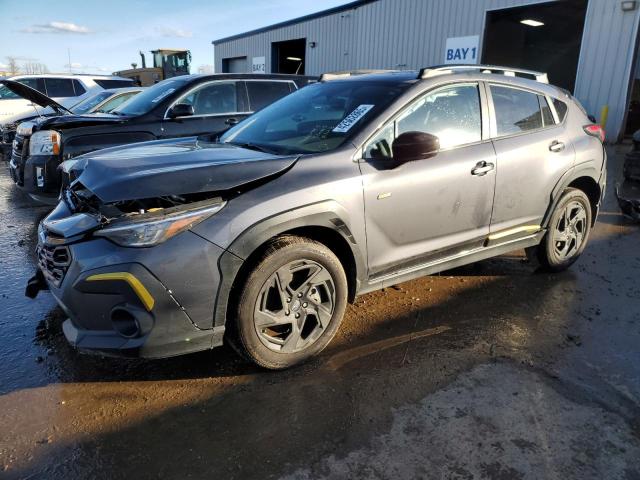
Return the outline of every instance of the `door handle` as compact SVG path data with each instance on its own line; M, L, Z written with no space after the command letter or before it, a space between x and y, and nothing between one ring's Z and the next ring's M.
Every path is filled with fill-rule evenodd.
M489 163L485 161L482 161L477 163L475 167L471 170L471 174L477 176L483 176L494 169L495 167L494 163Z
M554 140L549 146L549 151L557 153L562 151L566 148L564 143L557 140Z
M225 120L225 124L230 125L228 126L233 126L239 123L239 120L235 118L229 118Z

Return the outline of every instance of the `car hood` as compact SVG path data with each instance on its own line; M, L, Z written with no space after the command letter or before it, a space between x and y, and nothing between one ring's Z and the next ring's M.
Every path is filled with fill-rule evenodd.
M37 130L50 129L63 130L78 127L87 126L85 127L113 124L121 122L127 119L127 117L104 113L94 113L81 115L69 114L58 116L51 116L42 118L37 121Z
M4 85L14 93L25 99L30 101L44 108L46 107L50 107L55 111L59 113L71 113L67 108L61 105L49 97L38 91L19 82L5 79L0 79L0 84Z
M82 170L76 181L89 190L104 203L110 203L140 199L211 192L222 192L284 173L297 161L298 156L279 156L238 147L233 145L204 142L195 137L190 138L145 142L131 146L115 147L84 155L73 160L75 170Z

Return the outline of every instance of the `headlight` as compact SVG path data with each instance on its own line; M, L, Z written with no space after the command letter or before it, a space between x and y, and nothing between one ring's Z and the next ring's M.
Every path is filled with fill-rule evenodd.
M33 122L23 122L18 125L17 130L17 134L24 137L26 136L30 136L32 134L33 126L34 126Z
M217 212L224 207L225 201L205 208L163 216L159 218L139 219L118 223L95 232L94 235L105 237L117 244L127 247L145 247L157 245L182 232L191 228ZM149 217L158 217L154 213Z
M60 152L60 143L61 137L58 132L52 130L36 131L31 137L29 143L29 152L30 156L37 155L58 155Z

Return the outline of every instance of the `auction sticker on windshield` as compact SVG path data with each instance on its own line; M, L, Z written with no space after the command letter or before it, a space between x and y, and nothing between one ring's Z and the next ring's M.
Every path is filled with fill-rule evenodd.
M359 106L339 123L332 131L336 133L345 133L349 131L355 123L356 123L369 111L375 106L368 104L364 104Z

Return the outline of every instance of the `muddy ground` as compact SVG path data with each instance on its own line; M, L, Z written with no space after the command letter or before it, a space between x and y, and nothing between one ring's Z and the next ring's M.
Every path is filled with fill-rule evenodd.
M338 336L320 358L297 369L276 373L262 371L241 361L227 348L161 361L123 361L78 355L67 345L61 333L62 314L47 293L32 301L23 296L25 282L34 270L35 225L48 209L34 207L17 191L3 170L0 178L0 478L94 479L145 478L301 479L314 478L590 479L595 478L640 479L640 227L621 217L613 193L625 146L611 148L609 193L585 254L568 272L556 275L536 273L520 252L360 297L350 308Z

